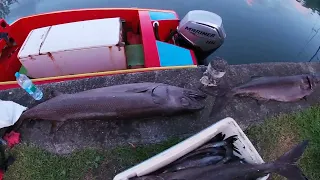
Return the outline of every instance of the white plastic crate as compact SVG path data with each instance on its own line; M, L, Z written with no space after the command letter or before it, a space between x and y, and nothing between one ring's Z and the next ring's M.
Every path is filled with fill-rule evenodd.
M196 134L185 140L162 152L152 157L133 167L118 174L114 178L114 180L127 180L133 177L146 175L159 169L173 162L183 156L199 147L207 142L219 133L221 132L225 134L226 138L233 135L238 135L238 139L235 144L241 154L241 158L243 158L249 163L259 164L264 163L263 159L261 157L245 134L241 129L234 119L228 117L216 123ZM259 178L259 180L267 180L269 175L265 176L266 177Z

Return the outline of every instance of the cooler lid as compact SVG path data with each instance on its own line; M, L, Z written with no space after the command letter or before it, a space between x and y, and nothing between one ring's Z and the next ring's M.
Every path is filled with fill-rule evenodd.
M21 47L20 52L19 50L18 56L19 58L23 58L28 56L31 55L38 55L40 50L40 47L43 42L45 39L50 27L42 27L44 28L39 28L31 31Z
M120 39L121 27L121 22L120 18L108 18L104 19L101 19L85 21L64 24L52 26L51 27L47 36L41 48L41 53L53 52L69 50L88 48L98 47L103 46L113 46L119 43Z

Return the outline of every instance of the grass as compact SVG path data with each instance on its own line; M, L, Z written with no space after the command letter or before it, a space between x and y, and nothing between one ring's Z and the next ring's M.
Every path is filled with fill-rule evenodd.
M14 180L52 180L57 179L61 180L74 179L112 179L114 175L166 149L179 142L179 139L172 139L160 144L133 147L129 146L116 148L108 151L100 151L87 149L68 156L57 156L35 147L24 145L17 146L13 149L13 153L18 160L13 165L9 167L9 171L5 175L5 179ZM281 115L277 117L266 120L263 124L256 126L250 127L246 132L252 142L263 157L265 161L273 161L287 151L293 146L305 139L309 139L309 145L303 157L299 163L305 174L311 179L320 179L320 150L320 107L318 106L306 110L302 112L295 113L290 115ZM277 176L273 179L283 179Z
M299 112L289 115L281 115L266 121L262 125L256 126L249 128L246 132L249 137L254 143L265 161L272 161L274 160L289 150L295 145L303 140L309 140L309 145L303 156L300 161L299 164L305 174L311 179L320 179L320 160L319 162L320 156L320 107L316 106L301 112ZM277 176L273 179L284 179Z
M134 148L130 146L126 147L117 148L110 151L101 151L90 149L85 150L74 153L69 156L61 156L55 155L35 147L24 145L19 145L14 148L12 153L13 153L17 160L9 168L5 175L4 179L13 180L53 180L86 179L85 177L89 177L88 179L96 179L96 173L105 173L103 179L112 179L116 173L144 160L166 149L179 142L179 139L172 139L163 143L141 147L139 146ZM117 169L111 172L103 167L99 169L104 162L111 162L112 167L108 167L111 169ZM108 178L104 177L108 176Z
M51 154L45 151L38 148L32 147L25 145L20 145L13 149L13 153L17 160L13 165L9 167L9 171L5 175L4 179L15 180L21 180L54 179L66 180L67 179L78 179L84 176L84 171L82 171L91 167L97 167L102 160L102 154L97 151L92 150L88 150L77 152L69 156L63 157Z

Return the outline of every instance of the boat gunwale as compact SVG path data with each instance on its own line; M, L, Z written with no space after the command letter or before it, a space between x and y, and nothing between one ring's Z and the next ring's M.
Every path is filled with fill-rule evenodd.
M58 82L76 80L80 79L97 77L102 76L109 76L119 74L139 73L155 71L162 70L186 69L189 68L196 68L199 66L195 65L187 65L185 66L178 66L158 67L142 68L134 69L130 69L111 71L97 72L91 73L87 73L72 75L49 77L33 79L31 80L36 84L44 84ZM0 82L0 90L5 90L15 88L19 87L16 81L6 81L4 82ZM7 87L7 86L11 86L12 87Z
M176 18L179 19L178 15L177 14L174 10L170 10L146 8L85 8L81 9L77 9L67 10L63 10L48 12L31 15L22 17L17 19L10 24L10 26L19 21L30 18L34 18L38 16L43 16L55 14L68 13L72 12L85 11L89 11L106 10L104 11L113 10L118 10L143 11L150 11L165 12L169 12L175 14Z

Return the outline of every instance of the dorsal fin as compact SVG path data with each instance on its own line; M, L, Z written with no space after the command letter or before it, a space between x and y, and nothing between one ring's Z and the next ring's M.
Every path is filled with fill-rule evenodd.
M158 86L154 88L153 87L151 94L152 98L154 103L159 104L165 104L168 98L168 90L167 86Z
M143 93L148 91L150 89L148 88L143 87L141 88L136 88L125 91L128 92L139 93Z
M62 92L55 90L54 89L51 93L53 97L59 96L63 94Z

